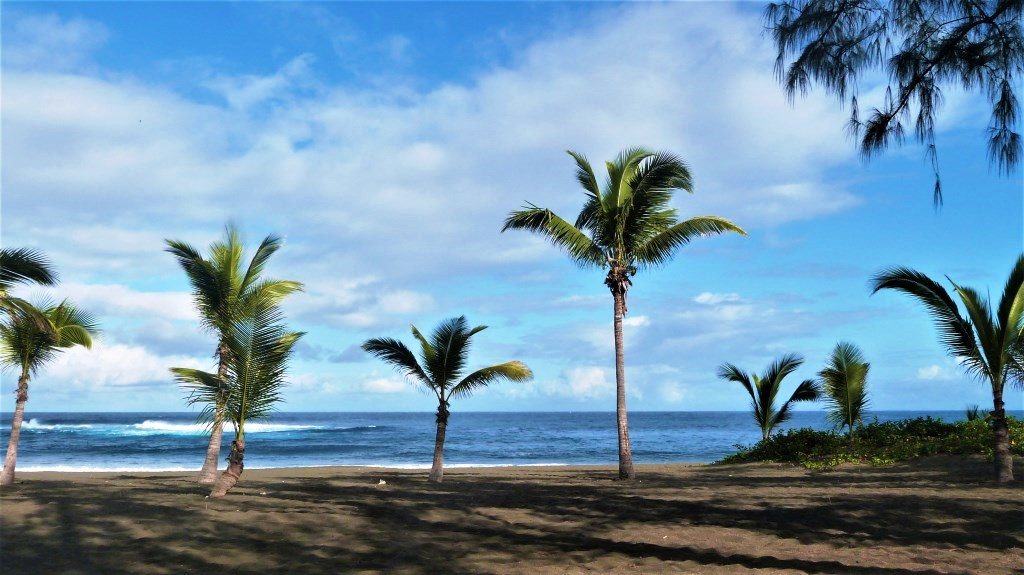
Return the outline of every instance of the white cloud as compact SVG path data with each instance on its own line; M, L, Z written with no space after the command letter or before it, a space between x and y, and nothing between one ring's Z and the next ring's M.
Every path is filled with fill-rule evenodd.
M375 378L364 381L360 386L360 390L365 392L379 394L391 394L406 393L413 390L414 386L410 383L402 379L394 377L385 377L381 378Z
M842 115L828 98L813 97L791 109L776 85L756 21L728 6L669 4L609 8L585 30L532 44L512 66L482 72L473 83L443 85L417 94L404 87L363 91L324 84L311 57L301 54L266 76L217 76L208 82L231 103L223 109L120 75L55 74L12 70L5 73L5 176L19 193L5 198L5 210L16 215L44 205L47 219L64 221L61 232L93 225L101 217L123 230L155 225L191 234L199 226L218 226L226 217L268 219L273 228L290 233L327 270L372 269L389 277L451 276L476 267L561 257L527 234L498 235L503 214L527 200L568 212L578 207L570 160L557 151L583 143L597 164L631 142L678 151L694 165L699 193L680 200L686 211L715 211L748 225L770 225L832 213L852 206L851 196L826 177L827 169L854 157L841 135ZM31 218L14 217L4 230L15 243L33 237L44 246L58 243L55 230L30 235ZM154 245L132 243L140 263L152 258ZM389 50L405 51L404 42L392 38ZM274 100L274 108L249 111L257 104ZM344 248L320 250L327 239ZM607 82L608 77L629 77L631 82ZM288 207L268 214L265 205ZM70 255L60 265L77 265Z
M73 282L66 282L55 288L47 291L51 293L68 295L76 304L100 317L115 315L131 318L177 320L196 322L199 317L193 305L192 296L189 292L145 292L135 290L127 286L116 284L89 284Z
M702 292L692 299L693 301L700 304L711 305L716 305L725 302L733 302L740 301L740 296L735 293L720 293Z
M935 364L917 369L917 379L928 381L948 381L958 379L958 375L953 369Z
M172 367L185 367L212 370L211 365L202 363L191 357L185 356L160 356L152 354L142 347L120 344L109 344L96 340L91 350L80 347L71 348L60 355L45 371L45 377L50 380L63 381L75 386L96 390L160 383L173 387L173 379L168 370Z
M544 392L550 395L556 395L568 397L579 400L595 399L614 395L615 387L614 380L609 378L606 368L592 366L570 368L564 371L560 380L556 382L549 382L543 386Z
M109 33L105 26L97 22L78 18L63 20L54 15L12 13L7 9L4 17L10 24L4 26L4 42L2 55L4 68L66 68L80 64L86 59L90 52L101 45L107 40Z

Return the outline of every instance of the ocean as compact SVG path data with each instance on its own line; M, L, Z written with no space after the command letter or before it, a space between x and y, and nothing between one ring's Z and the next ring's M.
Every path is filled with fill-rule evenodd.
M194 413L46 413L27 413L21 432L17 470L112 471L178 471L198 469L205 454L206 436ZM276 413L271 420L247 423L247 468L354 465L406 468L430 468L435 430L433 413L291 413ZM527 465L612 464L618 461L614 413L596 412L463 412L452 412L447 435L445 457L447 467ZM636 463L712 462L732 453L737 444L753 444L759 439L759 432L749 412L631 412L630 429ZM928 415L950 421L964 418L963 411L888 411L871 413L866 419L883 421ZM796 412L784 427L829 429L823 412ZM10 430L10 412L0 415L0 448L6 448ZM233 434L230 425L225 428L224 458Z

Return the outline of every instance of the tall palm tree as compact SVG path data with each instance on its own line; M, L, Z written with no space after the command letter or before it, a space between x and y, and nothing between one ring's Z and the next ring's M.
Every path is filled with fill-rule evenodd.
M856 423L862 422L863 416L869 405L867 390L867 377L871 365L864 360L862 352L852 343L840 342L835 347L824 369L819 372L823 390L828 402L827 419L840 429L847 428L849 439L853 441Z
M818 400L820 391L816 382L810 379L802 381L781 408L776 409L775 403L783 380L803 363L804 359L795 354L788 354L772 363L761 375L745 373L733 364L725 363L718 368L718 376L723 379L739 383L744 387L750 396L753 415L762 432L762 440L766 440L777 426L791 418L790 405L796 402Z
M67 299L59 304L35 306L49 326L42 328L34 317L19 314L0 324L0 363L5 368L19 370L16 405L12 420L11 433L3 470L0 474L0 485L11 485L14 480L19 438L26 403L28 399L28 386L30 378L64 349L79 345L90 349L92 339L98 332L97 322L93 316L79 309Z
M516 382L528 381L532 376L532 371L521 361L511 361L479 369L463 377L468 359L471 337L488 326L478 326L470 329L464 315L441 322L428 340L415 326L411 326L412 334L420 343L420 360L400 341L390 338L376 338L367 340L362 346L363 350L390 364L405 375L428 388L437 398L435 448L429 480L435 482L441 482L443 477L443 450L449 414L450 401L455 398L468 397L475 391L497 381L504 380Z
M0 252L0 309L9 317L16 315L25 315L34 319L38 325L44 329L49 325L42 313L25 300L10 295L9 290L19 284L35 284L49 286L55 285L57 281L57 275L50 262L41 252L26 248L2 248Z
M993 397L992 419L996 473L999 482L1013 481L1013 470L1003 392L1007 383L1024 386L1024 253L1018 258L1007 280L997 309L994 316L988 298L982 297L977 290L950 282L966 312L966 316L962 316L957 304L941 285L920 272L904 267L898 267L885 270L872 278L873 293L886 289L895 289L916 298L932 316L939 331L939 340L949 354L957 358L969 374L990 384Z
M728 220L715 216L699 216L679 222L676 209L669 207L675 190L693 192L693 184L689 168L681 158L666 152L652 152L639 147L622 151L615 160L606 163L607 177L602 187L588 160L581 154L569 151L576 163L576 177L586 196L585 204L573 224L549 210L528 203L524 209L510 212L501 231L520 229L540 234L562 249L581 267L608 269L604 282L613 295L613 316L616 368L616 403L619 457L619 477L625 479L634 478L626 408L624 352L622 322L627 311L626 296L638 268L656 267L667 263L675 251L697 237L732 232L747 235L742 229Z
M302 290L302 284L294 281L263 279L261 275L269 258L281 247L282 239L270 234L261 243L247 265L243 266L245 248L236 228L230 224L226 226L224 238L211 244L209 248L209 256L205 257L189 244L175 240L166 240L166 251L175 256L191 283L194 301L204 328L217 335L218 341L215 353L221 378L226 378L231 360L228 342L235 323L248 319L256 310L278 303L291 293ZM206 455L199 479L200 483L210 484L216 482L227 389L222 387L221 392L212 398L214 405L211 433Z
M233 323L226 344L230 352L226 374L205 372L193 369L171 368L176 380L193 391L190 401L204 403L210 416L218 404L222 406L223 415L233 426L235 433L227 469L220 475L210 493L210 497L223 497L237 483L244 469L245 441L245 425L248 421L268 418L281 398L280 392L286 383L287 366L295 345L304 333L290 332L284 324L282 315L276 304L258 308L244 318Z

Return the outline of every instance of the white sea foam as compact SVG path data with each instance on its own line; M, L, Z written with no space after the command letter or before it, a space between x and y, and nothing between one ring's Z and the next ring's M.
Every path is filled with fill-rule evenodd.
M30 420L22 423L22 429L35 430L50 430L73 429L92 428L93 424L46 424L41 422L35 418L31 418Z
M181 423L175 423L159 420L146 420L141 423L131 425L129 428L133 434L205 434L210 427L200 423L185 424ZM248 433L262 433L296 431L315 429L320 429L322 426L261 423L247 423L244 430ZM230 432L232 428L230 423L225 423L223 427L225 432Z

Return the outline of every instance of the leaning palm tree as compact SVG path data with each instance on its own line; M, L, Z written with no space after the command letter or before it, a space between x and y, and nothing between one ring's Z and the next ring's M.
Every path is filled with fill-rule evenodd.
M259 307L245 318L233 324L226 342L230 358L225 374L182 368L172 368L176 381L192 391L189 402L205 404L204 411L209 418L214 418L219 405L225 419L231 422L235 432L227 469L220 475L210 493L210 497L223 497L237 483L244 469L245 442L245 424L249 421L268 418L281 398L280 392L286 383L287 367L295 345L304 333L290 332L284 324L282 315L277 305Z
M10 295L10 289L19 284L35 284L49 286L56 284L57 276L50 262L41 252L26 248L2 248L0 252L0 308L9 318L18 315L23 315L33 318L39 326L45 329L49 325L42 313L35 307L23 299Z
M854 439L855 425L863 421L863 415L869 405L867 390L867 377L871 365L864 360L862 352L852 343L840 342L834 348L825 367L819 373L823 389L828 405L827 419L839 429L847 428L850 441Z
M532 379L532 371L521 361L511 361L479 369L463 377L469 353L471 337L488 326L478 326L470 329L464 315L443 321L427 339L415 326L411 326L412 335L419 341L421 352L419 361L404 343L391 338L376 338L365 341L361 349L390 364L408 377L423 385L433 393L437 400L435 447L429 480L435 482L441 482L443 477L443 451L451 399L468 397L475 391L501 380L520 382Z
M209 257L205 257L189 244L175 240L166 240L167 251L175 256L191 283L194 301L203 327L217 336L218 340L215 355L218 361L217 374L226 379L231 358L228 341L235 323L248 319L258 309L278 303L288 295L302 289L302 284L294 281L263 279L261 275L268 260L281 246L282 239L274 235L267 235L248 262L243 268L244 246L236 228L230 224L226 227L224 238L211 244L209 248ZM204 462L199 479L200 483L210 484L216 482L227 389L222 386L220 393L211 398L214 406L210 437Z
M68 299L57 305L46 305L34 306L47 323L47 327L41 327L34 317L27 315L14 315L0 325L0 361L4 368L17 370L19 374L16 403L12 421L11 433L3 469L0 475L0 486L13 484L21 426L28 395L28 385L31 377L63 350L78 345L88 348L92 346L92 339L98 332L97 323L93 316L77 308Z
M941 285L925 275L909 268L899 267L886 270L873 277L873 293L886 289L894 289L910 295L923 304L932 316L939 331L939 339L949 354L955 356L970 374L989 383L993 397L992 419L996 473L999 482L1013 481L1013 470L1003 392L1006 384L1024 385L1024 255L1019 255L1007 281L994 317L988 300L973 289L950 282L966 311L966 316L962 316L957 304Z
M637 269L665 265L677 249L697 237L732 232L746 235L742 229L728 220L715 216L699 216L679 222L676 209L669 207L675 190L693 191L690 169L681 158L667 152L651 152L641 148L624 150L614 161L606 163L607 177L602 186L590 164L583 155L569 150L577 165L576 178L584 190L586 201L574 224L543 208L530 204L508 216L501 231L520 229L538 233L563 250L581 267L608 269L604 282L611 292L614 304L613 318L616 368L616 402L620 479L635 478L627 419L622 321L627 311L626 297Z
M718 368L718 376L723 379L742 384L750 396L753 415L762 432L762 440L766 440L777 426L789 420L792 414L790 408L793 403L817 400L821 393L815 380L805 380L799 384L790 397L780 408L776 409L776 399L782 383L786 376L794 372L805 360L796 354L788 354L772 363L761 375L745 373L733 364L725 363Z

